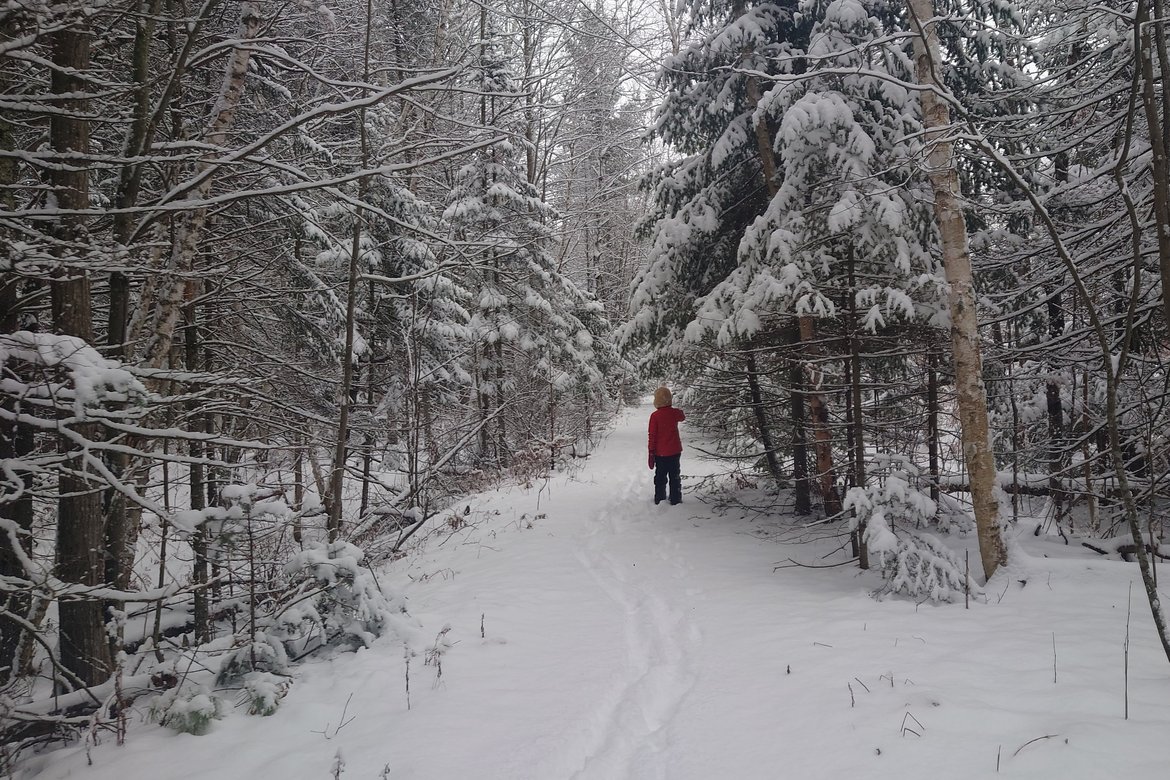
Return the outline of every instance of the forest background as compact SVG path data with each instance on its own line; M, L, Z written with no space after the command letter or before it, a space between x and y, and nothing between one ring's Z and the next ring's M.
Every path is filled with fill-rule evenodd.
M259 713L276 706L288 666L318 652L363 645L394 626L398 610L372 571L463 496L503 480L536 480L589 451L609 417L650 378L669 376L738 484L762 489L774 511L819 518L839 529L860 566L880 568L891 592L940 601L959 597L1011 558L1001 535L1028 495L1044 498L1043 533L1091 538L1102 553L1138 559L1154 622L1170 659L1157 582L1168 487L1166 332L1170 317L1170 108L1164 0L1103 5L1077 0L785 0L771 3L536 0L328 3L147 0L48 4L15 0L0 10L0 296L1 626L4 760L101 722L116 728L127 701L156 695L160 720L196 732L214 715L203 692L185 686L174 659L196 652L222 685L246 686ZM977 535L982 579L950 554L940 535ZM127 632L127 616L153 614L152 631Z

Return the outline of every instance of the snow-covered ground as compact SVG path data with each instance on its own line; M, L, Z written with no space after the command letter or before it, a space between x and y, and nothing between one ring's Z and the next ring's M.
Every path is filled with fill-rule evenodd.
M813 564L837 542L796 543L798 520L715 513L691 492L680 506L653 506L644 452L646 408L630 411L573 477L480 495L410 555L381 573L383 585L405 593L418 629L409 663L402 638L384 637L370 650L307 664L277 714L263 718L232 711L205 736L179 735L137 719L121 748L107 735L98 746L67 748L30 761L19 778L290 780L561 778L707 780L718 778L1031 778L1151 780L1170 776L1170 669L1156 639L1135 566L1020 533L1011 570L997 577L969 609L869 598L877 577L851 568L778 568L788 558ZM1131 582L1129 720L1125 720L1124 647ZM683 456L684 481L716 468L692 456Z

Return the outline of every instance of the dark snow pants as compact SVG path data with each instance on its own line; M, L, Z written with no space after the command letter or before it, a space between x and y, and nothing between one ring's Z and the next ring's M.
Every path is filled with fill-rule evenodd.
M655 491L655 505L667 498L667 485L669 481L669 500L672 505L681 503L681 486L680 467L681 453L671 456L655 456L655 465L654 483Z

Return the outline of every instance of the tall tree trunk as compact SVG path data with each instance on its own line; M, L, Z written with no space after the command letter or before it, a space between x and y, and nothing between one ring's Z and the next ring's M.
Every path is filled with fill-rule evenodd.
M136 215L132 209L138 201L145 163L136 160L144 157L152 142L156 130L169 110L177 130L181 130L182 120L174 107L185 67L199 39L204 17L183 26L185 40L181 48L174 13L170 14L166 35L169 49L174 55L174 70L165 81L152 111L152 91L158 85L149 72L150 56L163 0L136 0L135 36L130 59L131 82L135 85L133 110L122 152L127 161L120 169L114 204L116 211L112 218L112 231L115 242L122 249L129 251L135 228ZM129 501L122 491L108 487L106 494L106 563L107 581L122 589L129 587L141 521L141 507ZM127 342L130 336L130 278L122 271L113 271L109 279L109 301L106 340L108 354L120 360L127 360ZM141 493L149 475L141 457L132 458L125 452L112 452L107 455L108 467L115 478L133 483ZM137 318L144 316L157 299L158 280L152 274L143 292ZM181 290L183 301L189 301L197 292L197 282L189 280L185 283L176 282L175 291ZM151 442L130 436L125 442L130 447L146 450L152 446ZM157 355L149 359L158 365L172 358L160 343ZM173 0L167 0L169 10L173 10Z
M193 616L196 643L208 642L211 636L208 584L209 579L208 542L206 524L198 527L191 537L192 552ZM208 488L205 463L206 452L204 442L197 438L192 438L189 443L189 481L190 509L201 510L206 508ZM185 307L184 362L188 372L195 373L200 371L198 327L198 308L193 300ZM198 400L190 400L187 407L193 430L196 434L207 432L206 414L200 410Z
M90 59L89 31L72 27L54 34L52 47L54 66L50 82L57 110L50 118L50 144L60 163L50 168L50 180L62 214L56 229L62 263L52 282L51 295L54 326L62 333L93 343L93 336L89 278L83 264L70 262L75 254L84 254L87 237L84 217L69 213L89 208L88 164L84 159L90 152L86 77ZM67 456L60 473L56 543L57 576L64 582L88 586L104 585L104 527L101 502L103 483L92 475L85 450L76 448L71 440L62 436L59 449ZM98 684L110 675L112 663L104 627L103 606L99 599L79 596L58 601L61 665L86 685ZM94 424L73 425L73 432L91 441L100 433Z
M835 515L840 513L841 505L835 484L835 474L828 410L823 394L805 380L802 384L807 388L807 403L810 414L816 460L817 479L826 514ZM770 130L762 117L755 125L755 135L764 179L770 196L775 196L778 192L777 171ZM798 317L801 351L807 360L811 355L816 337L814 317L805 315ZM753 108L757 106L762 97L758 79L752 75L747 82L747 94L749 103Z
M479 415L478 447L479 457L486 460L490 451L488 421L490 414L490 400L484 386L487 382L486 371L483 365L486 360L486 343L479 343L472 347L475 384L474 390L476 406Z
M328 514L326 520L328 541L333 542L339 538L341 527L345 469L348 452L349 422L352 400L353 374L353 353L356 326L355 317L356 279L359 273L359 261L361 254L361 212L355 209L347 292L346 330L342 360L342 378L339 393L339 413L333 460L330 476Z
M1065 458L1064 415L1060 384L1051 378L1046 384L1045 393L1048 424L1048 454L1049 488L1054 514L1054 521L1059 526L1064 517L1065 497L1062 476ZM1046 303L1048 322L1048 334L1051 339L1059 338L1064 332L1064 319L1060 292L1058 288L1050 294ZM1048 370L1056 372L1057 366L1052 364Z
M540 34L534 29L535 21L539 16L527 0L523 4L521 22L521 54L523 66L522 74L524 117L523 123L525 143L525 179L531 185L536 187L538 180L538 159L541 143L539 121L538 96L535 89L531 88L535 69L536 45Z
M144 340L141 364L151 367L161 367L170 350L184 300L188 297L191 274L207 220L209 208L198 204L210 195L215 179L217 165L213 152L199 162L187 198L193 205L178 217L161 291L152 303L150 313L136 319L131 323L132 339L141 335ZM222 84L201 141L209 148L218 150L226 147L235 116L243 96L251 55L251 48L247 43L255 38L261 29L262 19L259 2L240 2L240 22L236 38L239 43L229 56Z
M305 495L304 476L304 455L306 444L302 434L298 432L294 438L293 479L293 489L294 516L292 533L294 542L298 545L303 545L303 528L302 513Z
M1138 3L1135 22L1140 28L1140 48L1138 54L1142 80L1142 100L1147 123L1151 155L1154 223L1162 285L1163 318L1166 324L1170 328L1170 162L1168 158L1167 139L1170 129L1163 124L1170 109L1166 104L1166 83L1170 78L1170 58L1166 55L1165 18L1162 12L1163 0L1152 0L1156 10L1156 20L1151 22L1148 4L1143 1ZM1155 76L1155 59L1159 63L1161 90Z
M848 367L850 394L848 408L850 413L851 449L853 465L853 485L863 490L866 486L865 446L862 385L861 376L861 354L860 331L862 326L857 307L856 296L855 263L854 248L850 246L848 252L849 295L850 353ZM858 525L853 542L861 570L869 568L868 546L864 543L865 524L863 519Z
M853 400L851 390L855 384L854 372L851 361L847 360L844 365L845 383L850 390L848 401L845 406L846 440L846 448L850 464L850 470L847 479L846 490L856 485L856 467L859 454L855 445ZM850 532L851 555L860 559L862 545L861 540L864 529L859 527ZM856 516L855 510L852 516Z
M130 64L132 81L135 85L133 114L123 151L124 156L128 161L142 156L148 147L152 129L149 56L162 0L136 0L138 14L135 18L135 35ZM136 518L124 493L113 488L106 488L106 580L120 588L128 587L134 556L132 540L137 539L137 529L131 529L132 520ZM123 271L113 271L109 279L109 303L106 334L106 342L111 358L124 359L129 319L130 280ZM135 220L131 208L137 201L141 186L143 163L128 162L121 168L114 204L117 211L113 218L114 241L124 249L129 242ZM125 452L115 452L106 456L110 472L119 480L131 470L130 458Z
M959 199L960 185L950 137L951 124L948 105L940 96L946 89L934 67L942 64L936 26L927 23L934 17L933 0L905 0L918 34L913 39L917 81L924 87L919 93L928 148L927 169L934 196L934 211L940 234L948 293L955 380L964 456L969 475L981 558L985 577L990 578L1008 559L1001 532L998 507L994 492L996 475L994 457L989 432L986 392L983 380L977 314L964 214Z
M836 477L829 424L829 416L828 407L823 394L815 386L813 382L806 380L808 391L807 395L813 434L818 483L826 514L831 516L841 513L841 502L836 487ZM802 351L810 370L812 365L811 354L816 337L814 318L802 315L799 319L799 331L801 335Z
M549 441L549 475L553 474L556 468L557 456L556 418L557 406L557 396L555 383L551 365L548 380L548 401L547 410Z
M1047 381L1045 390L1048 425L1048 461L1050 498L1053 507L1054 521L1059 529L1065 513L1065 496L1061 474L1065 465L1064 415L1060 384L1052 377ZM1063 300L1060 284L1056 283L1047 292L1046 307L1048 338L1054 342L1063 335L1065 324ZM1058 185L1067 184L1069 175L1069 152L1061 151L1055 158L1055 177ZM1055 360L1048 368L1054 375L1060 368Z
M372 463L375 441L373 429L368 427L363 433L361 498L358 518L365 518L370 507ZM374 413L376 392L375 387L375 346L380 340L372 337L368 344L369 353L367 363L367 370L365 385L365 403L369 415ZM376 317L376 296L373 282L370 281L367 293L367 310L371 323L371 331Z
M420 388L421 372L419 343L420 339L420 331L415 320L419 303L417 295L413 295L411 311L412 321L408 330L405 342L405 351L408 361L411 403L405 417L406 433L407 488L413 503L420 488L419 478L423 459L421 445L424 435L424 394Z
M506 415L497 413L496 427L495 462L498 467L502 468L510 465L511 455L507 438L507 424ZM497 339L494 345L495 357L495 375L494 379L496 406L497 411L503 403L503 389L505 385L506 375L502 340ZM496 279L498 290L499 275Z
M800 361L794 358L789 358L790 406L792 429L793 474L794 488L794 512L798 515L811 515L811 483L808 470L807 442L805 424L805 406L803 389L804 375ZM800 339L794 333L790 345L794 350Z
M135 86L133 116L122 153L128 161L140 157L149 146L152 128L151 103L150 52L162 0L136 0L135 35L130 64L132 82ZM111 355L119 359L123 358L127 333L130 291L129 277L121 270L110 273L109 288L109 304L106 341ZM143 163L128 162L119 170L119 180L114 204L117 210L113 218L114 240L124 247L130 240L135 217L130 209L137 201L141 186Z
M353 404L354 348L356 333L356 310L357 284L360 273L362 225L363 214L360 206L355 206L353 217L354 221L348 270L344 351L342 355L339 421L329 488L331 499L327 521L327 534L329 542L336 542L340 536L343 502L344 478L348 447L350 411ZM363 83L369 83L370 65L370 49L372 29L372 0L367 0L366 8ZM363 170L368 167L369 147L366 129L366 111L364 107L358 110L357 118L360 149L360 165ZM366 178L361 176L358 180L358 203L364 199L366 192Z

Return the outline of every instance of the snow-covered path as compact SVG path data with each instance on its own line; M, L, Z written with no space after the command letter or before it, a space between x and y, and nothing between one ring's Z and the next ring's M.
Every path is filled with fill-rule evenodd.
M411 555L389 567L382 582L407 594L411 615L420 623L409 662L403 639L385 638L369 650L307 665L278 713L267 719L232 713L205 737L180 736L152 726L137 727L121 749L108 740L86 755L81 747L59 752L41 765L44 778L329 778L340 755L340 778L519 779L892 778L1162 778L1170 764L1170 675L1136 588L1131 622L1130 721L1123 720L1122 654L1131 566L1024 537L1035 546L970 609L873 600L866 594L878 581L851 568L773 570L789 557L812 563L836 542L791 543L780 540L791 519L718 516L687 489L709 465L684 452L684 504L653 506L645 453L645 408L628 412L576 475L476 496Z

